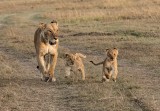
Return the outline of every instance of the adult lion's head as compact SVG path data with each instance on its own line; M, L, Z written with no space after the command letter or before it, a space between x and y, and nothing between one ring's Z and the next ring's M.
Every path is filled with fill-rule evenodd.
M39 27L41 30L41 38L44 43L49 43L51 45L55 45L57 43L58 37L58 24L54 19L52 22L48 24L40 23Z

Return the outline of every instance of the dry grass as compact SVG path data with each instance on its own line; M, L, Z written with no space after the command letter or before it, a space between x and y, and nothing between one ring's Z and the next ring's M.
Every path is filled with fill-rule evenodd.
M144 2L141 1L137 2L125 0L119 0L112 2L109 0L105 1L101 0L98 4L96 1L92 1L91 4L89 1L83 2L67 2L61 1L57 4L62 4L60 5L53 5L57 7L54 8L56 9L52 11L47 12L49 11L36 15L41 19L54 18L61 20L64 22L69 22L73 23L85 22L89 22L94 20L97 21L110 21L119 20L142 19L149 19L158 20L156 19L160 18L160 12L157 10L160 10L159 5L154 5L157 3L152 1L151 2L143 1ZM152 5L147 5L150 4Z
M0 63L0 86L1 90L0 95L0 110L5 111L23 111L21 110L28 111L32 110L35 111L43 110L54 111L79 111L101 111L105 110L110 111L159 111L160 107L160 89L159 85L160 81L159 77L160 55L159 48L160 40L160 31L159 33L160 25L159 21L160 17L160 0L154 0L91 0L72 0L68 1L62 0L12 0L4 1L0 1L0 23ZM39 72L35 70L37 64L35 56L35 52L33 42L33 36L39 22L49 22L53 19L58 19L60 30L60 36L64 36L60 40L59 56L56 71L57 82L53 83L45 83L40 81ZM119 73L117 83L111 81L107 83L101 83L101 66L96 67L89 63L90 60L98 61L102 61L105 57L104 49L115 47L119 48L119 56L118 60L119 64ZM64 79L64 65L63 54L66 52L81 52L88 56L84 61L86 69L86 81L84 82L80 80L77 82L73 81L74 74L68 79Z

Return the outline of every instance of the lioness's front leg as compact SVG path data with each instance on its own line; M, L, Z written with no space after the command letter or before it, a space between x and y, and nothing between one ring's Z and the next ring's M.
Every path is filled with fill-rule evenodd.
M55 66L56 66L58 54L54 54L56 55L51 55L51 64L49 70L49 74L50 76L47 82L56 81L56 78L54 76Z
M47 72L44 58L44 55L40 54L39 54L37 58L40 71L41 72L43 77L42 76L42 80L45 80L46 75L47 77Z

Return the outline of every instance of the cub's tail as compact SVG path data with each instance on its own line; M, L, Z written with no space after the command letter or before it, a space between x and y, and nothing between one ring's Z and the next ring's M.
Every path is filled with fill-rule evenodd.
M103 63L103 61L98 63L94 63L93 61L90 61L91 63L97 66L98 65L104 64Z
M80 53L78 53L74 54L82 58L86 58L86 56Z

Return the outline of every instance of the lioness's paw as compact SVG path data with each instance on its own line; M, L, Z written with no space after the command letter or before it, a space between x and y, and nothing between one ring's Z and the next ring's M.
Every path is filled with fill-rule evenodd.
M109 82L109 79L106 79L107 82Z
M52 78L52 81L55 82L56 80L56 78Z
M66 74L65 78L69 78L68 74L67 76Z
M111 79L115 82L116 82L116 79L115 78Z
M43 75L41 78L41 81L45 81L46 79Z
M106 81L106 77L104 75L102 78L102 82L105 82Z
M43 81L47 82L49 79L49 77L44 77L44 80Z
M52 82L52 78L50 78L45 82Z
M50 78L46 81L49 82L53 82L51 81L55 82L56 80L56 78L54 78L48 77Z

